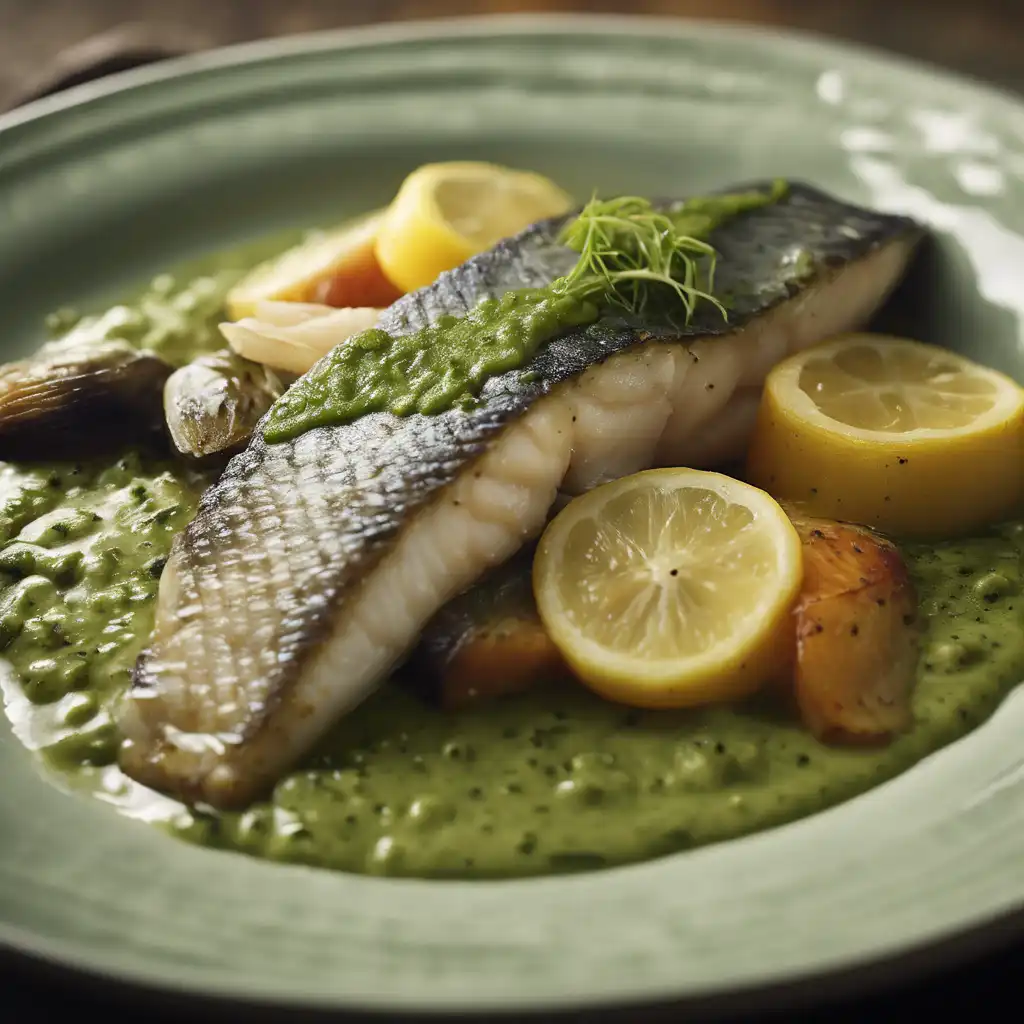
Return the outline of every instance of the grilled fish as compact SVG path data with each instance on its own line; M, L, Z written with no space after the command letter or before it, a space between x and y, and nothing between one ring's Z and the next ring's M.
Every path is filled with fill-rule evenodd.
M729 220L708 238L719 254L715 293L729 297L729 320L705 303L685 329L659 317L608 313L593 325L567 330L544 346L524 369L490 378L475 409L402 417L376 412L340 426L316 427L289 441L268 445L260 430L202 498L195 519L176 542L161 579L153 631L119 715L124 771L151 787L221 808L242 807L260 795L344 713L361 702L406 656L435 612L539 533L559 490L569 495L652 465L676 464L739 388L755 388L770 367L789 352L866 323L901 277L922 232L913 222L845 204L809 187L793 185L780 201ZM544 286L571 268L577 256L556 242L561 219L538 224L394 303L378 324L394 334L415 330L443 315L463 314L483 298L525 286Z

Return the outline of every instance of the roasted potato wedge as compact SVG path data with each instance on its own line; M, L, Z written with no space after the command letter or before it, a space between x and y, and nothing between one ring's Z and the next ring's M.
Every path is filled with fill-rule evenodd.
M880 743L906 728L912 720L910 699L915 676L919 645L916 594L899 550L889 541L864 527L807 517L787 509L802 540L805 570L803 587L794 608L796 642L793 679L795 696L804 724L822 741Z

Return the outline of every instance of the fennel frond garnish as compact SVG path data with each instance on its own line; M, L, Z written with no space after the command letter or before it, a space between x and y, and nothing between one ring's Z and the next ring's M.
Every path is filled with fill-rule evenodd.
M702 236L732 216L773 202L785 194L786 182L776 182L770 192L712 196L689 201L676 210L657 211L649 200L629 195L603 200L594 197L561 231L560 241L581 255L572 271L552 284L553 290L585 300L603 301L638 314L643 313L653 298L676 296L683 308L688 324L699 301L708 301L727 319L726 309L713 294L717 252Z

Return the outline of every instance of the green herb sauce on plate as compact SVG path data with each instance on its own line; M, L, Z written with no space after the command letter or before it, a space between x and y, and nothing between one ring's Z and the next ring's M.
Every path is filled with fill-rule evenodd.
M888 746L862 750L823 746L812 738L789 711L766 697L741 705L688 712L642 712L616 706L564 682L460 712L438 711L402 682L392 682L345 719L264 801L237 815L186 808L127 779L115 766L118 740L110 715L151 627L160 574L174 536L188 523L209 476L154 455L130 451L103 463L0 465L0 646L10 669L3 677L5 702L17 735L43 758L62 786L88 792L192 842L287 861L366 873L469 877L519 876L586 869L638 860L728 839L805 816L871 788L960 736L987 717L1024 674L1024 524L1003 525L978 538L905 549L920 599L924 629L912 729ZM225 290L260 257L255 252L223 260L216 276L205 272L180 286L161 278L137 300L92 323L140 342L174 352L177 361L221 344L213 331Z

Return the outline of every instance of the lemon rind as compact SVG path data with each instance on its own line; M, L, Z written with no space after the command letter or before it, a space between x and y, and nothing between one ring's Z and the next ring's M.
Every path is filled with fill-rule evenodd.
M991 381L995 389L993 406L966 426L953 428L919 428L904 432L878 431L854 426L832 418L799 386L798 379L808 360L817 357L826 357L848 346L851 338L856 337L859 343L868 346L882 347L887 344L896 344L932 352L938 347L906 339L873 340L870 335L841 337L798 353L777 366L769 375L766 386L782 414L791 420L842 438L876 444L908 446L941 443L996 431L1012 423L1024 407L1024 390L1012 379L999 371L975 363L958 353L944 349L940 350L960 365L965 373Z

